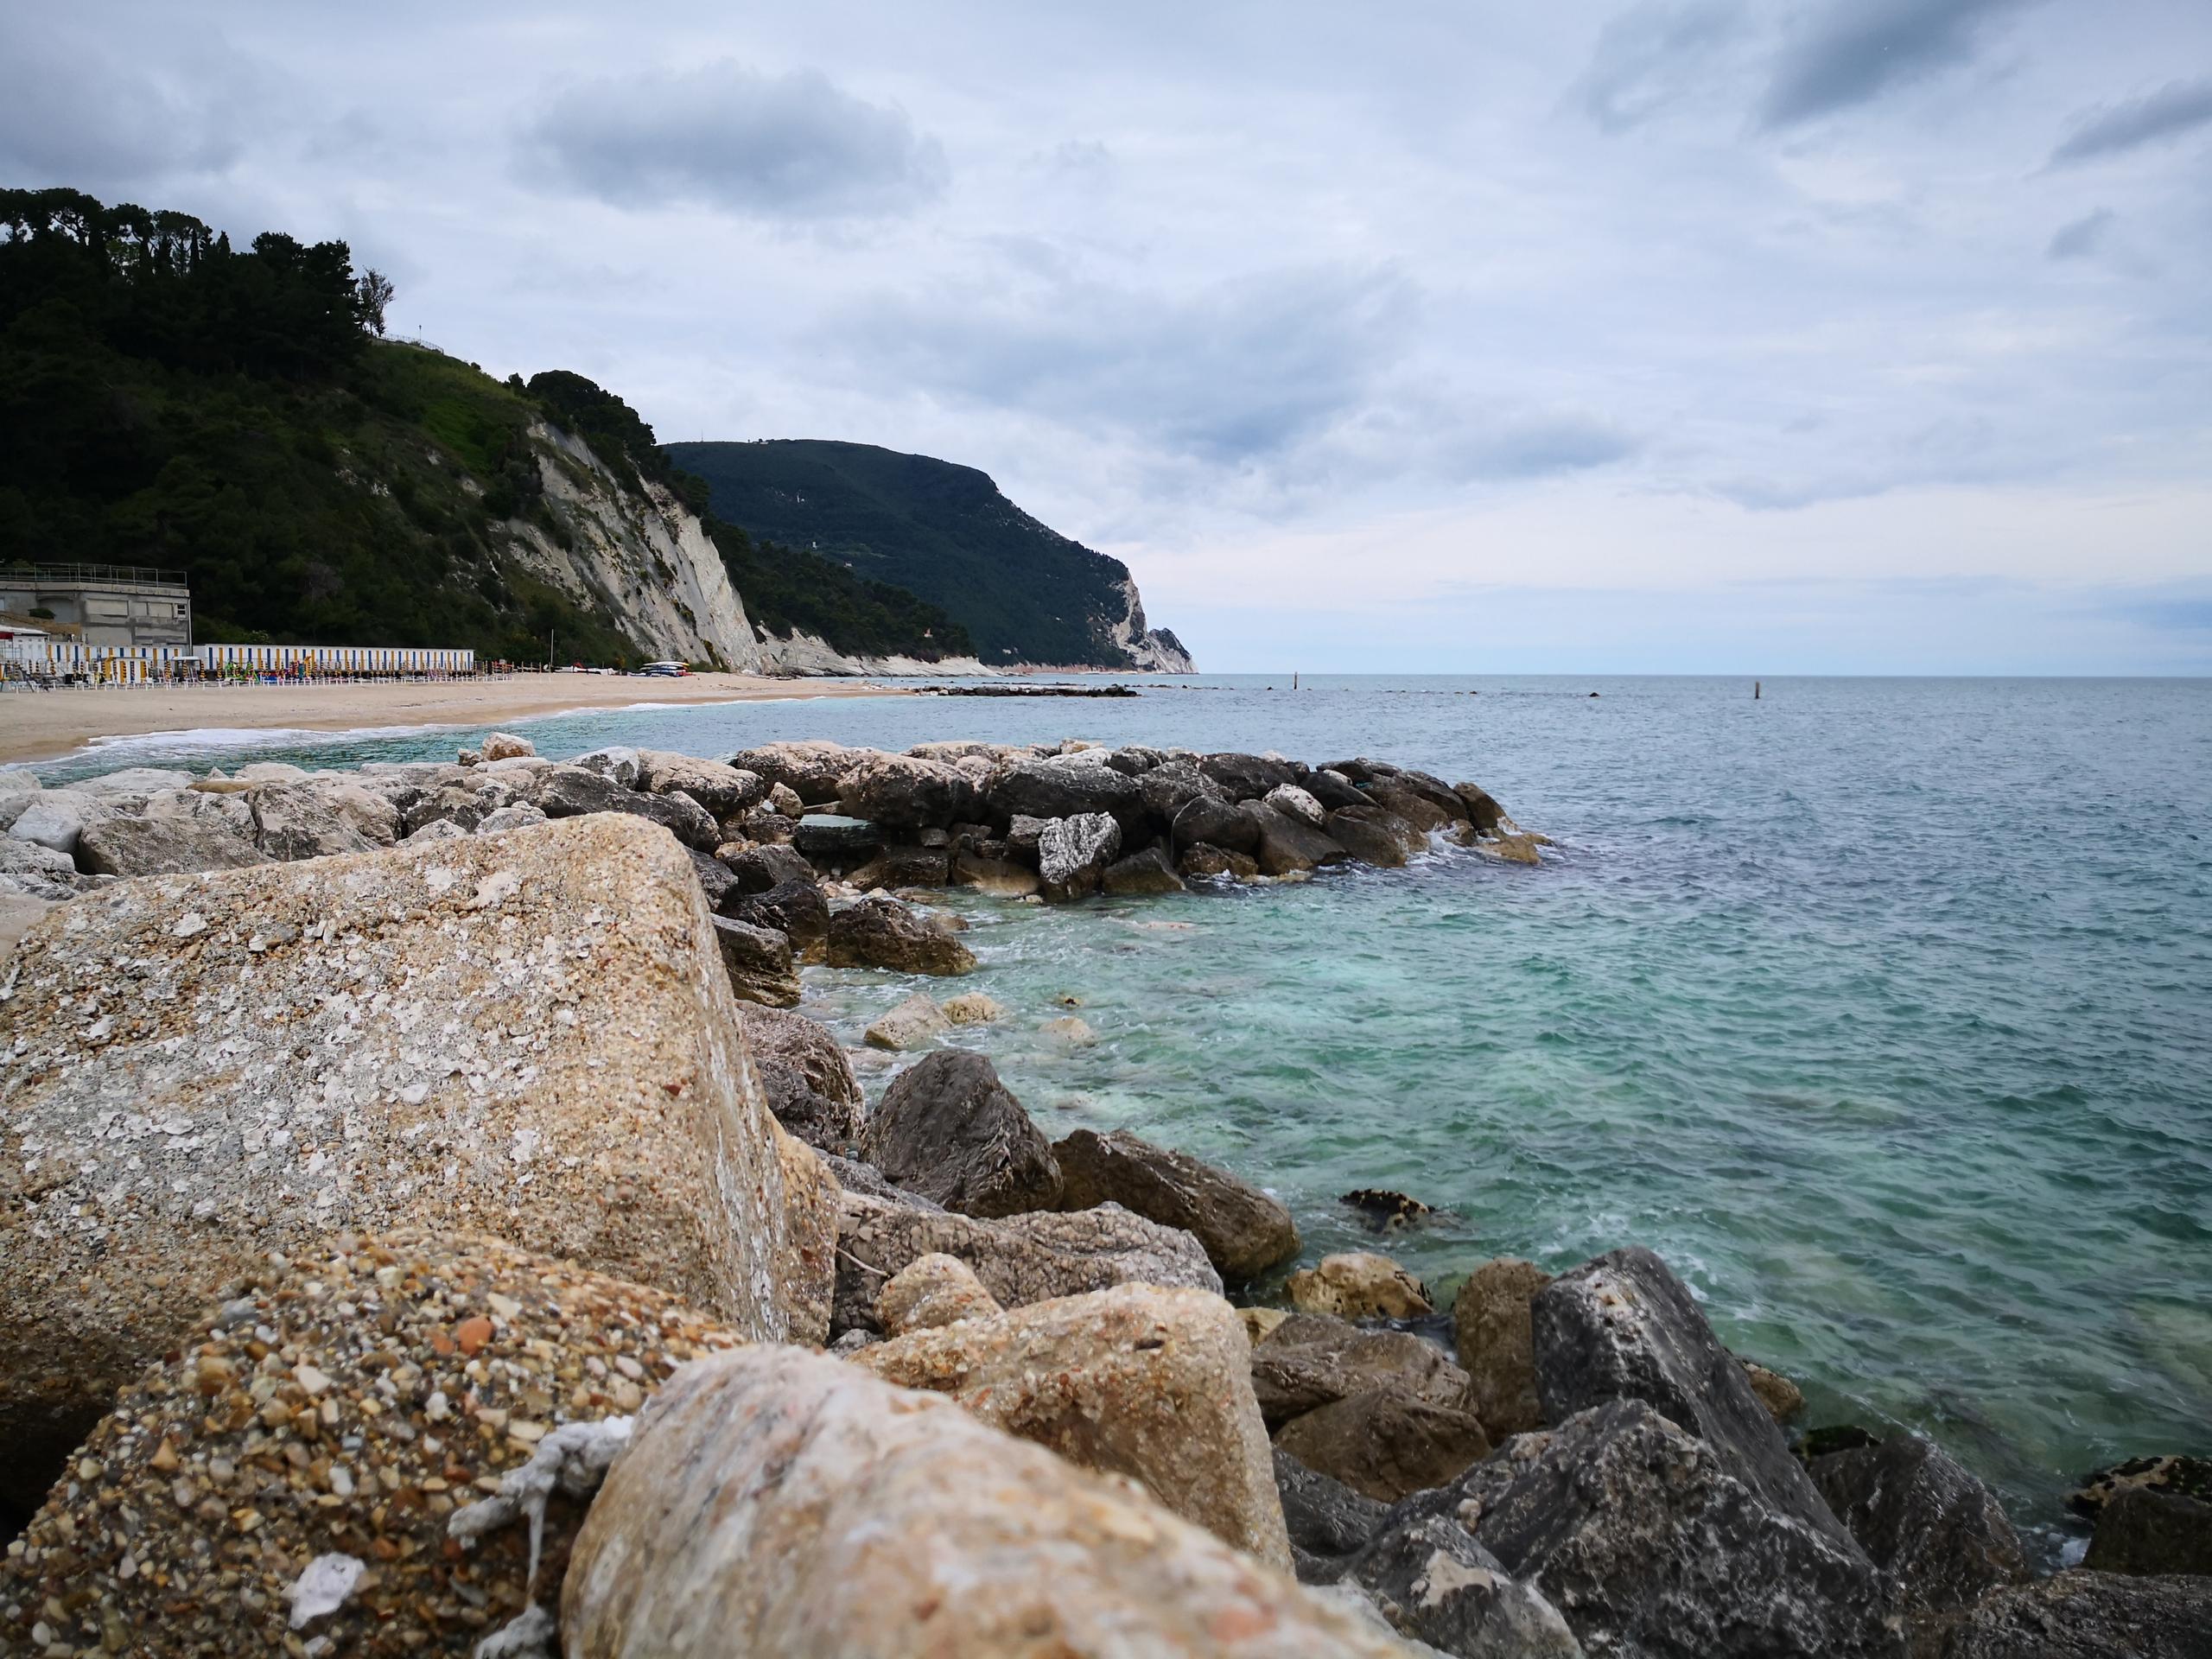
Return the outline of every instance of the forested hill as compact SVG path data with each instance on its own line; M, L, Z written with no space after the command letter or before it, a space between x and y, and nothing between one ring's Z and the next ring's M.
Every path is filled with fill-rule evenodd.
M1189 671L1191 662L1172 632L1148 630L1127 566L1051 530L1007 499L987 474L970 467L862 444L816 440L770 440L753 442L679 442L665 447L677 466L707 480L715 515L761 537L834 558L860 575L905 588L942 607L966 628L983 661Z
M670 655L733 668L773 667L783 657L759 629L819 637L832 652L938 659L969 650L959 624L912 594L869 582L840 565L701 524L705 487L674 473L633 410L586 379L558 372L500 382L441 352L380 340L392 287L374 271L355 271L347 245L264 234L244 249L196 219L54 190L0 190L0 561L118 563L185 570L201 640L470 645L486 656L543 661L550 632L561 657L612 663Z

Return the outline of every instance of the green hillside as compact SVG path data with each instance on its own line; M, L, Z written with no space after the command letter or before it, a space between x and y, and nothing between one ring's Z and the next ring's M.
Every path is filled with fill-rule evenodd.
M906 589L941 607L967 629L984 660L1127 668L1130 659L1107 631L1127 614L1126 566L1055 532L1012 504L985 474L966 467L858 443L810 440L775 440L753 442L682 442L665 446L677 466L707 480L715 514L760 537L828 556L862 575Z

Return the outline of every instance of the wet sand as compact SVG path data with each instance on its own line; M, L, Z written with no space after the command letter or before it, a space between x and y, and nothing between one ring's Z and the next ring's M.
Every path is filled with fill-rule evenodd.
M683 704L900 694L898 689L854 679L795 679L704 672L681 678L537 674L445 683L92 688L0 693L0 763L55 759L100 738L216 728L342 731L365 728L497 724L579 709L620 707L640 703Z

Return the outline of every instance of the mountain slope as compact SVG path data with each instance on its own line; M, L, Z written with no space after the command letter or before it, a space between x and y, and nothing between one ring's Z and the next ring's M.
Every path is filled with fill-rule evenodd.
M1191 671L1191 659L1171 632L1149 629L1128 567L1052 531L1008 501L987 474L973 468L862 444L816 440L772 440L755 442L680 442L664 447L677 467L707 481L714 514L759 537L833 558L859 575L906 589L940 607L966 629L983 662Z

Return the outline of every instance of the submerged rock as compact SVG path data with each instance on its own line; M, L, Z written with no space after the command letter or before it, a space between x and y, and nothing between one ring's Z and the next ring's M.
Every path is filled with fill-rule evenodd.
M1281 1203L1237 1178L1182 1153L1158 1147L1124 1130L1104 1134L1078 1129L1052 1147L1064 1178L1062 1208L1081 1211L1108 1201L1196 1236L1226 1282L1248 1281L1297 1253L1300 1241L1290 1211Z
M1316 1267L1293 1273L1286 1288L1293 1306L1302 1312L1331 1314L1347 1319L1375 1318L1410 1319L1433 1313L1433 1305L1421 1281L1395 1262L1373 1253L1356 1252L1327 1255Z
M786 1350L759 1350L697 1362L674 1375L647 1409L594 1508L575 1551L562 1602L563 1643L570 1655L655 1655L657 1659L812 1659L834 1653L882 1659L1011 1659L1048 1653L1202 1659L1404 1659L1395 1643L1300 1590L1287 1577L1149 1502L1126 1483L1107 1482L979 1422L950 1398L895 1389L853 1366Z
M863 1128L861 1154L895 1184L958 1213L988 1218L1058 1207L1063 1176L1048 1143L984 1056L963 1050L938 1050L898 1075Z
M880 968L901 972L949 977L974 970L976 957L960 940L899 901L886 897L869 897L830 915L827 942L828 960L831 966Z
M1078 1467L1127 1476L1144 1485L1165 1508L1286 1572L1292 1564L1265 1431L1244 1376L1246 1343L1233 1310L1217 1296L1198 1291L1128 1284L906 1334L868 1349L856 1362L889 1382L951 1395L984 1421L1056 1452Z
M863 1039L871 1046L895 1051L912 1050L928 1046L950 1029L951 1024L936 1003L925 994L915 993L885 1013L866 1028Z

